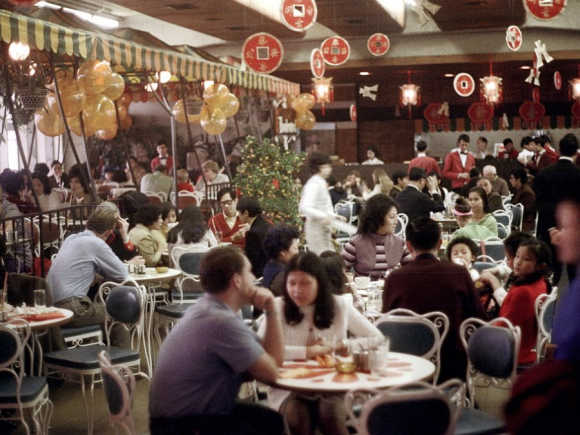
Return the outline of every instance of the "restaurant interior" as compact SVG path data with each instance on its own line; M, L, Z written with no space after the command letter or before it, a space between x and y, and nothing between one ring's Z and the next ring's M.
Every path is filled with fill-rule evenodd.
M175 161L168 174L176 185L181 167L205 183L201 196L170 193L151 199L152 203L172 202L179 212L188 205L199 205L206 219L220 212L218 187L207 185L202 162L212 158L243 192L263 192L265 212L280 198L293 204L275 217L302 224L298 211L299 189L281 193L282 174L264 166L253 153L262 153L262 158L284 158L288 180L305 184L311 174L300 166L314 151L329 155L338 180L355 170L371 188L377 166L391 175L400 170L406 172L420 140L428 145L428 154L442 166L445 156L456 148L460 134L467 134L472 154L479 137L487 138L487 158L476 163L479 168L492 162L502 178L508 179L515 163L496 159L509 137L519 150L523 137L549 134L555 147L570 132L580 137L580 2L576 0L133 0L0 0L0 85L2 125L0 133L0 168L31 173L35 164L60 161L65 170L80 166L87 195L118 204L122 194L140 189L132 158L147 170L162 141ZM149 388L163 340L184 312L183 306L159 311L159 306L172 307L174 287L184 296L192 287L199 291L199 275L180 271L167 252L167 267L128 270L144 293L138 326L138 360L126 363L136 371L136 383L120 396L130 402L128 416L116 411L100 378L103 365L82 369L60 364L52 355L51 332L71 319L22 317L42 324L27 328L29 344L22 365L27 374L49 375L48 386L39 399L18 416L20 404L4 407L0 375L0 433L105 434L117 430L138 434L149 433ZM61 192L67 209L37 212L0 223L6 247L18 261L18 271L30 275L29 295L15 298L34 307L37 288L43 288L51 264L44 251L56 255L67 234L82 231L96 204L71 205L64 187ZM403 381L437 380L439 355L420 358L392 351L391 366L399 380L381 388L399 387ZM492 378L500 392L480 400L479 407L500 421L517 368L517 357L504 375ZM257 382L246 382L238 397L264 403L269 387ZM374 288L367 283L369 297L362 312L373 322L380 318L381 305L371 308ZM128 182L102 182L109 166L127 174ZM443 217L440 222L448 233L458 228L453 216ZM378 165L363 165L370 149L382 162ZM87 337L64 339L71 349L94 333L87 329ZM538 329L538 346L549 342L549 331ZM5 277L1 305L12 293ZM349 433L380 433L354 425ZM288 382L290 391L304 391L302 384ZM462 433L509 433L503 424L496 432L475 431ZM516 227L510 214L506 237ZM565 273L559 287L567 287L570 278ZM260 185L260 172L270 177L265 185ZM86 88L93 98L77 97ZM0 372L11 365L0 359ZM244 319L257 330L251 314ZM462 394L472 393L473 385L468 384ZM270 155L260 144L273 145ZM435 334L443 341L447 332ZM348 214L347 224L357 223ZM374 387L369 380L361 388Z

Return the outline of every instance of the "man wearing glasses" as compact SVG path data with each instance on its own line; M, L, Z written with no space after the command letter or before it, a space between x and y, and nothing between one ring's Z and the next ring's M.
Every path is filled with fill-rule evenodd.
M220 243L231 243L238 246L243 249L245 246L245 235L251 226L242 222L237 211L237 200L235 190L228 187L220 190L217 196L222 212L211 217L208 223L208 226L217 238Z

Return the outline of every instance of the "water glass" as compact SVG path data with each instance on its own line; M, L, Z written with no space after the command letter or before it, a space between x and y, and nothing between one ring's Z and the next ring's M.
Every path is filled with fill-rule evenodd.
M33 293L34 295L34 306L37 307L46 307L46 294L45 289L35 289Z
M390 346L389 339L385 339L387 340L382 341L378 347L369 353L369 363L372 374L376 376L384 376L387 368L387 363L389 354Z
M334 350L334 357L336 365L336 369L338 373L347 374L354 373L356 370L356 363L353 355L351 343L346 339L345 339L335 341Z

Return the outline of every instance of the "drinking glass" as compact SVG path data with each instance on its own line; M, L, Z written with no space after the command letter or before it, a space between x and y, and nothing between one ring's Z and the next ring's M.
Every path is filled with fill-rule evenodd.
M34 295L34 306L37 307L46 307L46 293L44 289L35 289L33 293Z
M354 373L356 370L356 363L353 355L351 343L346 339L340 339L336 341L334 347L334 357L336 365L336 369L338 373L347 374Z
M372 375L379 376L384 376L387 368L387 362L390 349L390 343L388 339L386 339L381 341L379 345L373 350L369 354L369 363Z

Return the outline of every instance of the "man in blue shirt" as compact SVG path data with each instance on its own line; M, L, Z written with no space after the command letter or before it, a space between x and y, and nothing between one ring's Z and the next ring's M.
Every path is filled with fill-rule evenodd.
M251 271L251 264L236 246L212 248L203 258L200 269L201 284L206 293L185 315L172 330L161 346L158 362L152 381L150 399L151 435L160 435L186 433L275 435L284 432L281 416L268 408L236 402L239 387L248 374L262 382L273 383L276 379L278 366L283 362L284 348L281 322L274 307L274 297L268 289L253 286L255 278ZM237 313L245 304L252 304L255 308L263 310L268 318L266 334L262 343Z
M104 323L104 309L102 305L94 303L89 297L88 293L98 274L107 280L122 282L128 278L128 271L126 265L119 259L105 242L112 232L120 219L117 211L109 207L98 206L88 218L85 231L68 236L64 241L50 268L47 278L47 283L55 306L72 310L74 314L73 320L67 325L75 327Z
M558 303L556 316L554 320L552 335L552 343L557 346L555 354L556 359L580 362L580 275L576 273L576 278L571 282L568 290ZM576 192L575 197L565 200L558 205L556 215L559 228L551 233L554 243L557 247L559 260L563 263L576 265L577 270L580 266L580 193Z

